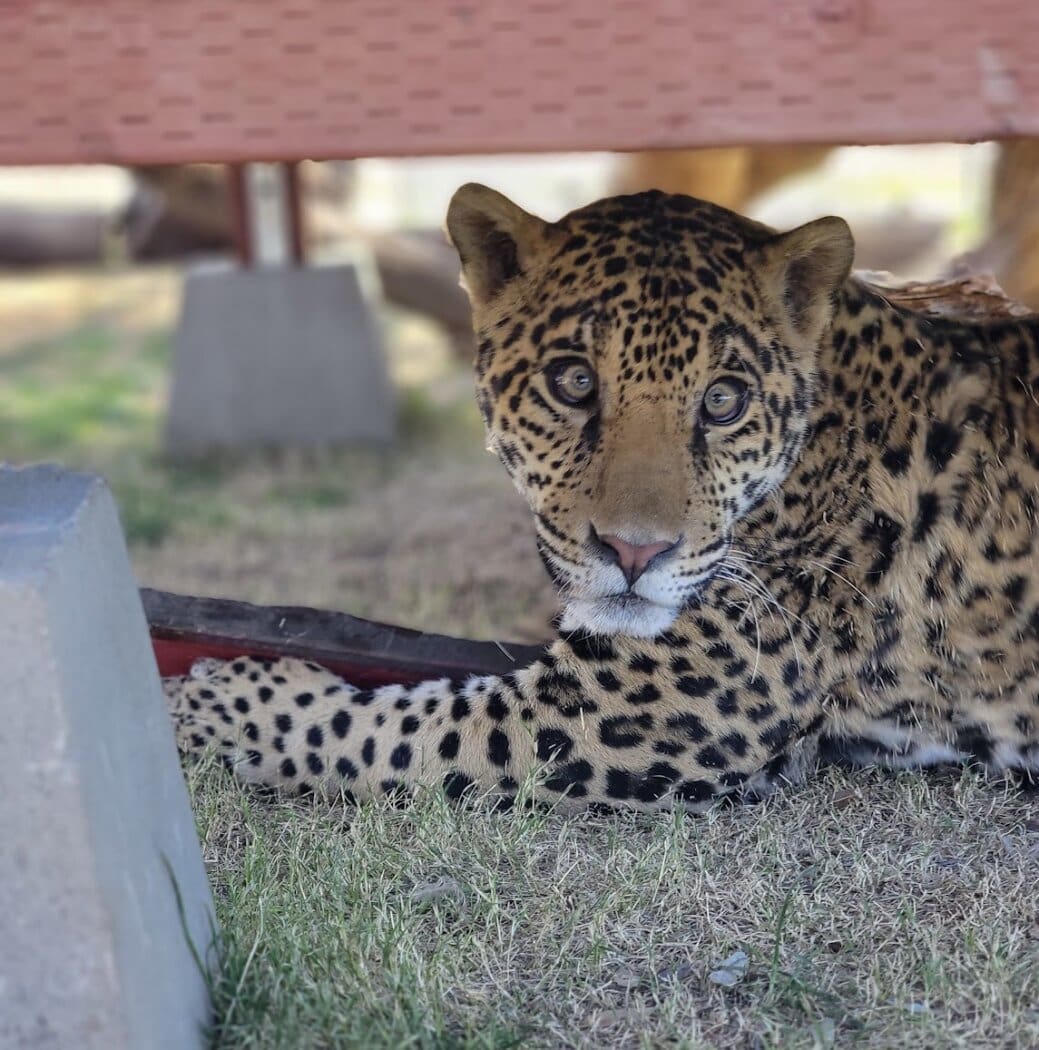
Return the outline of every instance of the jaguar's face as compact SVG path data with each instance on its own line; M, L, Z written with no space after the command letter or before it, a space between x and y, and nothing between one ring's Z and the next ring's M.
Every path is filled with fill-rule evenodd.
M600 202L549 226L483 187L464 187L453 200L448 222L473 304L478 341L477 392L490 443L535 513L539 550L565 601L561 629L649 637L664 631L726 565L734 526L784 481L804 444L813 400L815 342L826 323L835 281L843 280L850 265L850 236L840 220L825 220L781 238L722 209L687 198L645 194Z

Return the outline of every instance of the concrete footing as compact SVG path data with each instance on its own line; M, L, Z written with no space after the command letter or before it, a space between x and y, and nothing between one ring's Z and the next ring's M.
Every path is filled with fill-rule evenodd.
M0 1048L129 1050L202 1047L210 1010L205 979L191 951L212 963L214 926L210 893L140 602L111 495L100 479L44 468L0 469Z
M261 447L321 447L356 441L388 442L394 437L395 421L393 398L376 320L365 299L355 267L342 265L317 268L199 268L187 277L176 344L166 443L170 455L192 457L214 450L246 450Z

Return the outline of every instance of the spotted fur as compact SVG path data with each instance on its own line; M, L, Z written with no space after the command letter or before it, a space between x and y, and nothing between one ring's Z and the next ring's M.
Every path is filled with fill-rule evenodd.
M783 235L693 198L650 193L601 201L549 225L484 187L466 186L452 201L447 224L462 261L478 334L477 391L490 442L534 512L540 553L562 596L561 636L532 667L504 677L359 691L318 667L289 660L208 664L167 686L183 750L217 746L245 779L297 789L346 790L361 796L442 784L452 797L473 790L512 799L523 782L544 798L652 808L678 804L701 810L722 795L758 795L799 774L821 748L845 759L900 767L970 759L992 770L1039 768L1039 585L1036 570L1039 468L1039 321L1028 319L978 325L933 319L895 306L850 273L853 245L845 223L831 217ZM739 417L719 425L707 409L731 402ZM718 382L745 401L710 400ZM635 569L623 561L629 548L647 555Z

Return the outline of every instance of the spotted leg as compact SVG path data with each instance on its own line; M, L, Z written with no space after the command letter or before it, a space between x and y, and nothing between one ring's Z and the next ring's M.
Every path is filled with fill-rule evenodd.
M740 633L723 640L715 623L701 615L651 641L586 637L557 642L532 666L508 676L433 681L368 690L354 688L319 666L291 659L201 662L189 677L166 682L179 744L186 753L215 747L243 780L292 790L347 791L360 798L414 787L443 785L452 797L473 790L512 798L525 783L542 799L654 808L680 804L699 810L721 795L767 792L776 782L796 777L823 724L820 691L806 680L791 683L792 661L755 651L753 639ZM772 689L801 692L798 705L772 702Z

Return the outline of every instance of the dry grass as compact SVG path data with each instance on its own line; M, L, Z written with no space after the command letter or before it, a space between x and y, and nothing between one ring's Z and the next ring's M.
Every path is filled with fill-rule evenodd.
M756 808L721 810L705 818L492 813L482 808L452 808L435 792L400 810L376 802L357 808L271 800L245 794L218 769L192 769L189 776L224 935L214 1044L223 1047L952 1047L1039 1046L1039 803L973 777L824 770L816 781ZM54 457L107 472L120 499L139 576L152 585L259 600L325 605L428 628L491 637L539 637L551 606L521 506L498 467L481 450L478 423L461 380L423 333L395 323L394 360L407 383L402 447L390 455L357 454L172 469L157 454L157 411L163 400L172 275L154 271L146 282L79 281L80 312L52 314L46 342L0 341L0 459ZM36 300L28 287L0 307L0 330L26 332L32 327L18 311ZM736 950L747 953L746 971L727 989L708 976ZM135 301L147 291L152 314Z
M354 614L415 627L477 637L534 641L546 637L554 603L536 555L528 515L489 457L467 456L460 462L432 467L401 466L390 479L373 477L341 506L300 506L307 498L298 473L282 469L257 480L265 492L241 497L248 512L236 517L233 527L216 530L194 522L158 547L138 552L137 562L141 576L154 586L191 593L228 596L272 604L293 602L347 610ZM250 490L249 479L238 477L238 486Z
M401 443L392 452L356 451L175 466L162 461L158 433L168 380L169 331L175 317L179 280L171 270L158 269L101 277L67 274L14 280L0 303L0 458L21 462L50 459L106 474L116 492L139 578L147 585L195 594L329 607L417 627L478 636L531 641L544 638L554 604L534 550L529 516L498 464L485 452L469 379L427 327L394 316L388 320L393 370L401 386ZM48 309L49 297L76 305Z

